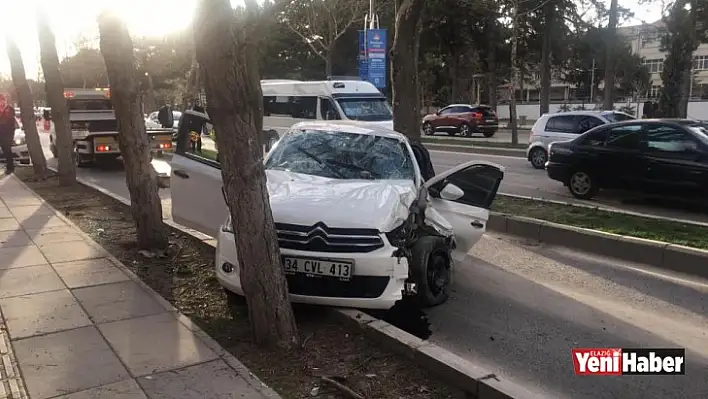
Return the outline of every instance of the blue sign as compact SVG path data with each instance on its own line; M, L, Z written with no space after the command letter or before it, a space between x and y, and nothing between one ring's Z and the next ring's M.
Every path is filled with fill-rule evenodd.
M359 35L359 51L357 57L359 77L364 80L368 80L368 59L366 49L366 34L364 30L358 31Z
M387 85L387 33L386 29L372 29L366 31L366 51L368 64L367 68L368 76L367 80L380 89L385 89Z

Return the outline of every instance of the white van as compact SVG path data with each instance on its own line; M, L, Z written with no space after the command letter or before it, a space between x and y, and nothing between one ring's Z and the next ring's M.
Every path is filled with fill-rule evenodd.
M292 125L300 122L318 120L348 120L360 122L364 125L373 124L392 130L393 126L393 117L392 110L385 96L370 82L358 80L345 80L309 81L285 80L262 80L261 85L263 93L264 111L264 130L276 130L281 137Z

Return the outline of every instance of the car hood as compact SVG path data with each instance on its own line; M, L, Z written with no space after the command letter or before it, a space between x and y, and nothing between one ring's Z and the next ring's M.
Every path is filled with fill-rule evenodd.
M409 180L349 180L333 179L278 170L267 170L267 184L274 220L279 223L295 224L311 226L320 221L330 227L349 228L367 228L385 232L392 230L408 218L410 207L417 195L417 190L413 181Z

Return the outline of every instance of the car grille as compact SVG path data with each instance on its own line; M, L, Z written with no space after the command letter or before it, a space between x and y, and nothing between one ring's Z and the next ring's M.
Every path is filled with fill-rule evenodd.
M320 222L312 226L275 223L280 247L290 249L308 251L338 253L367 253L383 247L384 243L377 230L373 229L333 228L328 227Z
M391 277L385 276L354 276L348 281L342 281L330 278L314 278L299 274L294 275L287 275L288 286L290 294L325 297L354 298L377 298L381 296L389 283Z

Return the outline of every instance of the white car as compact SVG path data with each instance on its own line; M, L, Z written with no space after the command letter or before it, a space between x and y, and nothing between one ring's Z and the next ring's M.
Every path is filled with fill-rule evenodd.
M15 161L21 164L30 164L30 158L27 145L25 139L25 133L21 125L21 121L17 118L19 128L15 129L14 138L12 145L12 152L13 152ZM3 156L2 151L0 148L0 159L4 159L4 154Z
M485 232L490 208L505 173L502 166L482 161L470 161L424 181L423 176L432 176L432 166L425 148L410 143L404 135L382 127L344 122L305 122L294 125L264 158L268 189L282 257L292 301L313 304L387 310L406 295L415 295L423 306L434 306L446 301L454 262L463 259ZM247 230L234 232L222 194L222 178L218 163L180 149L181 136L171 164L172 215L176 222L217 238L216 274L219 282L228 292L243 295L234 234L250 234Z
M561 141L569 141L574 139L583 133L595 127L600 125L634 119L634 117L626 113L607 110L609 111L573 111L542 115L533 126L529 138L529 145L527 149L527 158L535 169L544 169L548 158L548 148L551 143Z
M145 120L145 125L147 129L158 129L163 127L158 120L158 112L156 111L150 114ZM183 112L172 110L174 123L172 128L174 132L178 132L177 131L179 127L179 122Z

